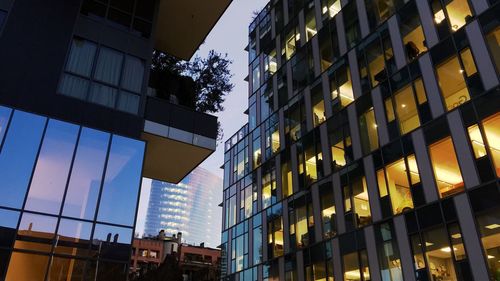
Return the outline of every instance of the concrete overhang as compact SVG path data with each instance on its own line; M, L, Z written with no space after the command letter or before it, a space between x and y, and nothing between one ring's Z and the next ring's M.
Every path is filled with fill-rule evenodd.
M165 52L182 59L189 60L200 46L232 1L233 0L161 0L159 4L159 12L156 24L155 37L155 49Z
M172 104L166 101L148 96L146 105L144 129L141 135L142 140L147 142L145 161L143 169L143 176L149 178L172 183L178 183L215 151L218 127L217 122L217 118L214 116L194 111L184 107Z

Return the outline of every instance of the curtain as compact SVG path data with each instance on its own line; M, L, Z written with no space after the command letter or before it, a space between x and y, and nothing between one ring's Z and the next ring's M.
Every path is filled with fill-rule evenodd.
M143 80L144 72L144 66L143 62L139 59L134 57L127 56L125 61L125 65L123 74L122 79L122 88L133 92L140 93Z
M88 89L89 85L89 81L84 79L73 76L74 75L65 74L62 79L59 86L59 93L68 96L84 100L86 99Z
M92 66L96 51L96 44L90 42L82 39L78 39L74 38L72 43L70 55L66 67L67 71L71 72L85 76L90 77Z
M120 94L118 104L118 109L127 112L134 114L137 114L138 110L140 97L138 95L126 92L121 91Z
M117 90L111 87L106 86L98 83L94 83L93 82L92 87L90 94L90 101L94 103L100 104L109 107L114 108L117 94Z
M114 85L118 86L123 59L123 55L120 53L111 49L105 47L101 47L98 59L95 73L94 78L101 81Z

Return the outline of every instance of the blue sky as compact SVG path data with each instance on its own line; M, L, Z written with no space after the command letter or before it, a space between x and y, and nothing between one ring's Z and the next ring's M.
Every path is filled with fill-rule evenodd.
M204 58L209 50L213 49L218 52L223 53L227 53L229 58L233 61L231 69L234 76L232 81L235 85L233 92L227 98L224 104L225 110L217 115L224 131L224 142L241 128L247 121L247 116L243 112L247 109L248 103L248 87L247 82L243 80L248 74L248 53L244 50L248 42L248 27L251 22L253 16L253 12L262 10L269 0L233 0L233 2L208 36L205 42L200 48L196 54ZM223 172L219 167L223 164L223 144L217 147L217 151L204 161L201 166L222 178Z

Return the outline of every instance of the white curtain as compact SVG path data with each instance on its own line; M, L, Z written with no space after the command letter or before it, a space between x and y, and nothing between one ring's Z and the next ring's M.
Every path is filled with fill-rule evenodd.
M122 88L138 93L140 93L143 80L144 70L144 66L143 62L139 59L134 57L127 56L125 61L125 65L123 74L122 79Z
M114 108L117 94L117 89L110 87L98 83L94 83L93 82L92 87L90 94L90 101L94 103L100 104L109 107Z
M119 97L118 105L118 109L127 112L134 114L137 114L138 110L140 97L138 95L126 92L121 91Z
M69 74L65 74L62 79L59 86L59 93L68 96L74 97L83 100L87 99L86 98L89 85L89 81Z
M71 72L85 76L90 77L92 66L96 51L96 44L90 42L82 39L77 39L73 39L70 55L66 67L67 71Z
M123 55L118 52L105 47L101 47L100 50L94 77L95 79L114 85L118 86L123 59Z

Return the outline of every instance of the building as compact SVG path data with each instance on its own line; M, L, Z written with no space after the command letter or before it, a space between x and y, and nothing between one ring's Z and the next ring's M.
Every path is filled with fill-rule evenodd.
M152 181L145 226L144 235L156 235L159 231L164 230L167 235L174 234L178 232L182 232L184 241L191 244L197 244L204 243L211 246L218 246L220 241L220 209L216 206L222 201L220 191L222 187L222 179L199 166L179 183L175 184L158 181Z
M404 281L431 280L467 281L500 280L500 196L499 189L500 165L500 92L499 85L500 57L500 3L496 0L403 0L272 0L259 14L249 28L249 94L248 123L225 144L222 250L222 280L343 280Z
M0 0L0 280L125 280L128 272L141 178L145 177L177 183L215 150L217 131L217 118L159 99L148 86L152 51L156 49L184 59L191 57L231 1L221 0L199 3L165 0L124 1L90 0L63 0L41 1Z
M159 233L161 234L152 238L140 239L136 238L133 242L133 251L130 270L131 278L141 277L152 270L158 269L163 263L167 255L173 256L175 261L179 266L185 281L218 281L220 277L221 252L220 249L205 247L204 243L197 246L179 242L182 240L182 233L175 234L171 237L164 235L164 231ZM164 277L168 277L168 271L164 271L159 274L165 274Z
M150 271L158 268L164 262L166 255L171 255L178 256L182 237L182 232L172 236L165 236L164 232L159 232L159 235L149 238L138 239L140 238L134 238L132 245L132 255L130 265L130 273L131 277L138 277L143 275Z

